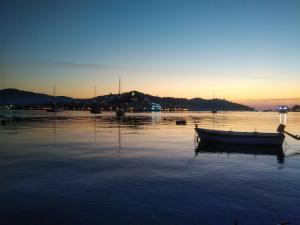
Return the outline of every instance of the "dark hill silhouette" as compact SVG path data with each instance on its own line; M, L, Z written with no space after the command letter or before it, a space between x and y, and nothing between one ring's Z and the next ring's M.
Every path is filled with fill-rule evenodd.
M208 110L231 111L252 111L253 108L225 100L217 99L210 100L199 98L188 99L184 98L162 97L154 96L135 91L127 92L120 95L116 94L112 94L86 99L78 99L62 96L53 97L49 95L24 91L16 89L4 89L0 91L0 104L3 105L31 106L36 105L46 105L53 104L54 100L58 104L62 105L68 108L74 108L75 105L79 107L87 107L92 104L96 104L105 109L109 109L119 107L136 111L146 111L150 109L152 103L158 103L165 109L167 108L171 110L177 109L200 110L204 111Z
M292 107L291 110L297 112L295 111L299 112L300 110L300 105L296 105Z
M65 103L74 101L74 99L67 97L63 96L59 96L55 97L48 95L44 94L25 91L9 88L11 89L6 89L0 90L0 104L10 105L8 104L17 105L27 105L46 104L50 104L54 102L54 100L59 103Z

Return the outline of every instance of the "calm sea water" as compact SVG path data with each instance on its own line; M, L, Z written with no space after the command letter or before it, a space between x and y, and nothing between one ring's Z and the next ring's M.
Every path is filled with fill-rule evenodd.
M202 152L195 156L193 121L188 115L193 115L201 127L229 130L252 131L275 131L279 122L279 113L237 112L220 112L215 115L203 112L195 113L128 113L124 120L118 122L110 112L95 116L85 112L77 112L67 111L55 114L38 111L18 111L12 113L14 117L6 126L0 126L0 224L17 225L138 225L146 224L183 225L232 225L236 219L240 225L258 224L267 225L284 219L296 225L300 223L300 142L287 138L284 147L284 161L278 161L276 155L263 155ZM286 118L287 130L300 135L300 113L288 113ZM187 126L175 126L176 118L184 118L188 120ZM10 113L5 112L9 119Z

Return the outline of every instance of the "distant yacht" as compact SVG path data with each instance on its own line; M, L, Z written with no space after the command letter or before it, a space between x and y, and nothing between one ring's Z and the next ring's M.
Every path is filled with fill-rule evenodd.
M53 106L51 108L47 109L47 112L61 112L64 110L61 108L57 108L56 105L56 87L54 84L53 89L53 95L54 99Z
M277 110L279 113L287 113L289 109L288 108L287 106L282 105L278 107Z
M97 98L96 93L96 87L95 85L94 94L94 104L91 108L90 113L94 114L98 114L102 113L98 106L97 107L97 103L96 96Z
M154 112L160 112L162 108L160 104L156 103L151 103L151 111Z

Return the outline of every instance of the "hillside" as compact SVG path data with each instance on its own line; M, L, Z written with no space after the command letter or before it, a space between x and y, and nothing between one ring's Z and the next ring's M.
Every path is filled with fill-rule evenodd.
M300 105L296 105L292 107L291 110L291 111L300 112Z
M231 102L226 100L216 99L210 100L199 98L188 99L184 98L162 97L154 96L135 91L124 93L120 95L114 94L106 95L88 99L78 99L62 96L55 97L44 94L29 92L16 89L5 89L0 91L0 104L3 105L30 106L49 106L55 102L62 107L69 108L86 108L96 104L103 109L112 109L119 107L136 111L145 111L150 110L151 103L157 103L161 105L163 109L167 109L171 110L178 109L199 110L204 111L208 110L231 111L252 111L252 108L244 105Z
M54 102L54 98L56 102L58 102L65 103L74 101L74 99L67 97L62 96L58 96L55 98L51 96L44 94L25 91L20 90L16 89L2 89L4 90L0 90L0 104L5 105L29 105L46 104L50 104Z

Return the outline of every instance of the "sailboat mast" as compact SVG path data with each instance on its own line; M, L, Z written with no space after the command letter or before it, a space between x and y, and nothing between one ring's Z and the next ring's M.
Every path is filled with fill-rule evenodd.
M56 108L56 87L54 83L53 89L54 103L54 108Z
M121 93L121 78L119 78L119 96Z

